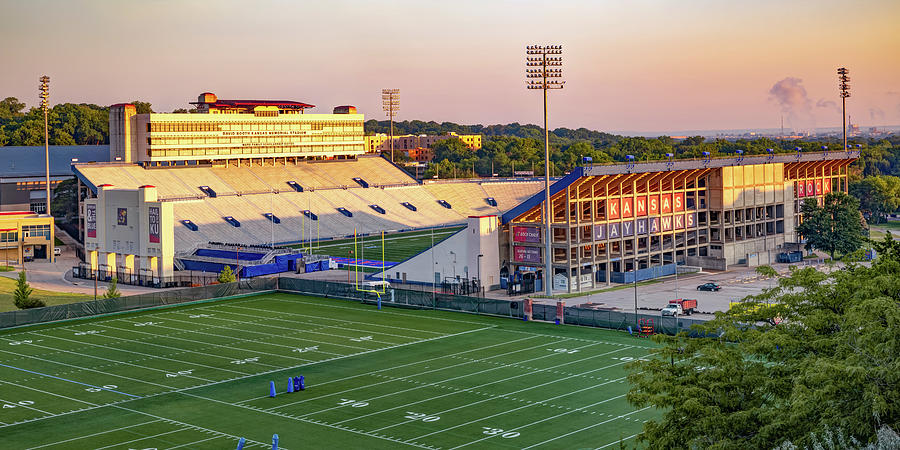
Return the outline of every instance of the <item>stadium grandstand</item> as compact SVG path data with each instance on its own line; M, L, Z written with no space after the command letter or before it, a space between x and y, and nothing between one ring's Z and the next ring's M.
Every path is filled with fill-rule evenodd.
M79 232L85 243L85 257L92 273L104 267L110 272L139 274L139 278L169 277L184 264L175 262L176 255L195 255L212 242L226 242L234 246L278 246L347 236L463 225L471 215L501 215L537 192L543 183L532 179L494 179L420 183L399 167L379 156L364 154L363 117L350 105L336 107L332 114L311 114L304 111L314 106L294 101L224 100L206 92L198 97L198 114L137 114L133 105L120 104L110 107L110 163L73 163L72 169L78 181Z

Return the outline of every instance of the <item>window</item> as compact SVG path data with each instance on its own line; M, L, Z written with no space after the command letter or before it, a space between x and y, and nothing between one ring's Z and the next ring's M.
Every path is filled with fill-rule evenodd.
M27 225L22 227L24 237L26 238L43 237L49 240L50 238L50 225Z
M10 231L8 232L0 232L0 243L18 242L18 231Z

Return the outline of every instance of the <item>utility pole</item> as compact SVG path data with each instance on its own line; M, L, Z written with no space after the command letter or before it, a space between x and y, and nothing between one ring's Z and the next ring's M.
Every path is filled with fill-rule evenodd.
M564 87L565 81L552 79L562 77L562 57L553 55L562 55L562 45L528 45L526 49L526 79L526 85L528 89L539 89L543 91L543 113L545 141L545 195L544 204L545 251L544 255L545 265L544 281L545 293L548 297L552 295L552 250L551 243L552 235L551 222L552 216L550 200L549 134L548 127L548 113L547 102L549 89L560 89Z
M394 117L399 110L399 89L382 89L383 108L390 121L390 158L391 162L394 162L394 144L393 121Z
M842 100L842 109L843 125L842 129L843 141L843 151L847 151L847 127L846 104L846 100L850 95L849 74L849 70L843 67L837 69L838 77L840 82L839 86L840 90L840 96Z
M51 200L50 189L49 156L49 143L48 120L49 96L49 85L50 77L45 75L40 78L40 86L39 88L41 101L40 105L43 112L44 120L45 154L46 188L46 214L51 215L50 202Z

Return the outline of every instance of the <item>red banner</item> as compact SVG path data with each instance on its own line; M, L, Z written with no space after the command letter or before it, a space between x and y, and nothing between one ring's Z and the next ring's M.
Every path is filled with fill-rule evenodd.
M514 242L518 242L537 243L541 242L541 230L537 228L532 227L514 226L513 229L514 238Z
M672 198L671 194L662 194L660 200L660 209L663 214L670 213L672 212Z
M674 194L673 201L673 209L675 212L684 211L684 192L679 192Z
M621 201L621 217L625 218L629 218L633 217L633 198L623 198Z
M635 200L635 216L647 216L647 196L638 196Z
M618 219L620 216L619 206L620 204L619 199L607 199L607 219Z
M659 207L659 201L660 203L659 195L649 195L648 198L648 210L650 215L658 215L660 210Z

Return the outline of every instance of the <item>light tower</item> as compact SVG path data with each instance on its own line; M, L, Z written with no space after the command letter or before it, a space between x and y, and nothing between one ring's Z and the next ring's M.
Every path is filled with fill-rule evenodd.
M41 100L40 106L43 112L44 120L45 149L46 201L46 207L45 211L47 215L51 215L50 202L51 202L50 187L49 156L49 144L48 121L49 95L49 76L44 75L40 79L39 96Z
M543 113L545 141L545 206L544 210L545 250L544 259L545 263L544 286L546 295L552 295L552 252L551 241L552 237L551 220L550 188L549 145L547 95L549 89L560 89L564 87L565 81L557 79L562 77L562 56L562 45L528 45L526 49L526 85L528 89L539 89L543 91Z
M390 121L390 138L391 162L395 161L394 160L393 122L394 116L399 110L399 89L382 89L383 108Z
M842 107L843 125L842 129L843 141L843 150L847 151L847 136L846 103L846 98L850 97L849 73L848 69L842 67L836 70L839 76L840 85L839 83L840 95L842 102Z

